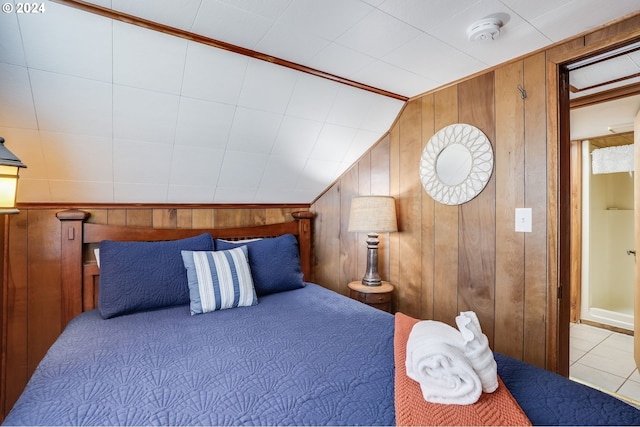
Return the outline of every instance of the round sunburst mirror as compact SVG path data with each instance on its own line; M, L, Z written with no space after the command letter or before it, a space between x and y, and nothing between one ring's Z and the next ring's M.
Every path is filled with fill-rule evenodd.
M458 205L466 202L477 196L484 188L490 179L493 168L493 150L490 142L484 133L474 126L466 124L452 124L441 129L431 137L423 151L420 162L420 175L423 186L427 192L434 200L447 205Z

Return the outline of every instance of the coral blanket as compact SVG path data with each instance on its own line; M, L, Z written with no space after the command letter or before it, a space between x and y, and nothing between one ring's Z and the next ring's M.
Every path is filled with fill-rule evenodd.
M395 318L394 350L395 366L395 400L396 424L406 426L427 426L442 425L473 426L504 425L518 426L532 424L499 377L499 387L495 392L488 394L484 392L476 403L469 405L451 405L431 403L424 400L419 384L406 375L406 344L413 325L419 321L401 313L396 313Z

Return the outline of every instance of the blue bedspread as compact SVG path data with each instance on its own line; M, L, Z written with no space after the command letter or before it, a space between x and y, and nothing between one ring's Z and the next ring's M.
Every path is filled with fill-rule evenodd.
M261 297L258 305L190 316L188 305L103 320L96 311L84 313L72 321L37 369L23 394L5 420L4 425L354 425L395 424L394 405L393 316L311 284L304 288ZM640 425L640 411L614 398L551 373L501 355L496 355L500 376L534 424Z
M498 364L498 373L505 384L534 425L586 425L590 426L603 425L625 425L636 426L640 425L640 410L616 398L584 385L567 379L561 376L500 354L495 354L495 358Z
M282 425L394 424L393 385L393 316L309 283L305 288L261 297L258 305L190 316L188 305L103 320L97 311L87 312L74 319L52 347L32 377L26 390L5 420L6 425L227 425L231 424Z

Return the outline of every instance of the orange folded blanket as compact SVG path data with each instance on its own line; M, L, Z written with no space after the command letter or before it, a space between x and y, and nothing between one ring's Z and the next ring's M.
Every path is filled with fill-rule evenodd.
M495 425L528 426L532 424L499 377L499 388L493 393L483 393L476 403L469 405L451 405L431 403L424 400L419 383L406 376L406 344L412 328L419 320L397 312L395 318L394 350L395 366L395 402L396 424L403 426L432 426L436 425L449 426L488 426Z

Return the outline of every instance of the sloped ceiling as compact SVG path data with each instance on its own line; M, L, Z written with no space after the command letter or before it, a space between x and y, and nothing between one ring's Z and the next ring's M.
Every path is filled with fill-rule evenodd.
M20 174L19 202L192 203L310 203L387 131L408 98L640 10L640 0L548 0L532 2L527 0L139 0L101 0L93 4L268 55L385 91L370 91L269 62L105 17L47 0L41 13L17 13L15 1L0 17L0 131L8 147L29 167ZM474 21L491 16L504 22L500 37L491 43L468 42L466 30Z

